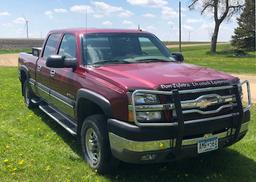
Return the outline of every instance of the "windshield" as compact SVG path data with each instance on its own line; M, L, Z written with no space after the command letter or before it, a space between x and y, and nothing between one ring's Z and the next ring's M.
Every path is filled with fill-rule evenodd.
M163 44L160 40L153 35L146 33L93 33L87 35L83 37L83 52L85 64L91 65L98 64L109 64L136 63L141 62L164 61L174 61L170 56L170 52Z

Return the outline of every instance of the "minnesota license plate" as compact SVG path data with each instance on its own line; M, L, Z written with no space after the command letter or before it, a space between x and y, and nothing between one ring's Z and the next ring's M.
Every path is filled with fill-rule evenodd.
M217 150L218 148L218 137L212 137L208 138L203 138L198 140L197 148L197 152L200 154L201 153L209 152L210 151Z

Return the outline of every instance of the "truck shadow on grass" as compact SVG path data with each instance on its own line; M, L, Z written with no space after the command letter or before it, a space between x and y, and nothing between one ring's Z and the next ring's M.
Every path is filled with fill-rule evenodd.
M226 149L224 150L206 154L199 157L191 158L173 162L165 164L141 165L122 164L119 169L116 178L110 177L113 181L141 181L152 181L156 182L167 181L197 181L195 182L202 181L255 181L256 177L256 162L235 151L231 149Z
M151 182L172 181L219 181L255 181L256 177L256 161L250 159L236 151L228 148L227 149L202 155L198 157L176 161L170 163L158 164L154 164L140 165L123 163L121 162L117 170L111 175L104 176L111 181L136 182L146 182L153 181ZM34 109L33 112L38 116L58 135L62 138L65 143L69 145L72 150L82 158L82 153L80 149L80 145L75 137L71 135L64 129L39 109Z
M69 133L61 126L46 114L38 108L33 108L32 111L46 124L51 128L51 130L61 137L65 143L69 145L72 150L80 156L82 157L82 152L81 152L79 144L77 138Z

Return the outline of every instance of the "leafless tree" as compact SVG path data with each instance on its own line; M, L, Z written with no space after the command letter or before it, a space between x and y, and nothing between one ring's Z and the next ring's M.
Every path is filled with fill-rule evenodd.
M218 38L219 29L221 24L226 18L230 18L235 14L239 13L243 8L245 3L244 0L190 0L192 1L188 8L191 10L197 8L195 7L200 7L201 9L201 14L208 13L212 13L215 23L214 29L211 40L211 53L216 53L216 46Z

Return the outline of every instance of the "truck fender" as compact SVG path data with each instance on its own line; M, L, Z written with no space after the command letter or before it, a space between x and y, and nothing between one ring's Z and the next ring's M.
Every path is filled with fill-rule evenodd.
M27 67L23 65L21 65L19 69L19 79L21 83L21 86L22 96L24 96L23 85L23 84L25 80L23 77L24 77L23 75L22 77L22 72L24 72L25 73L25 78L28 79L29 77L29 71Z
M25 65L21 65L19 69L19 77L20 81L22 81L21 72L24 72L26 76L27 80L29 77L29 70L28 69Z
M108 99L107 99L103 96L97 93L87 89L81 88L83 89L79 89L77 93L76 104L76 110L78 107L78 103L80 99L86 99L94 103L101 108L101 109L104 113L106 117L110 118L112 116L112 112L111 105Z

